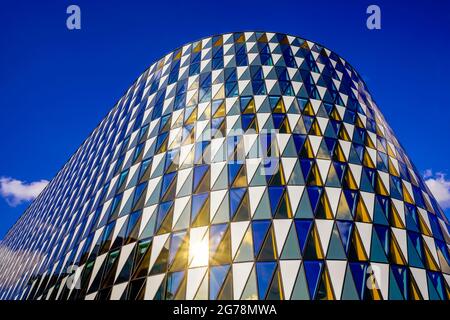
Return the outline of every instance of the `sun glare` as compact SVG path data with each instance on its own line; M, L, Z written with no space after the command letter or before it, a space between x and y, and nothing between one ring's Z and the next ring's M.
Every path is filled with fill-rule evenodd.
M208 236L204 236L203 238L199 239L200 238L194 239L191 238L189 250L189 266L191 267L208 266L209 254Z

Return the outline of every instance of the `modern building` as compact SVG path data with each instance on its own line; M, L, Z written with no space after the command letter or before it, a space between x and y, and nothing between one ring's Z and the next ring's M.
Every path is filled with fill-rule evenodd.
M364 82L350 64L330 50L316 43L280 33L245 32L218 35L185 45L161 58L142 74L5 236L0 248L0 299L414 299L450 299L449 222L372 99Z

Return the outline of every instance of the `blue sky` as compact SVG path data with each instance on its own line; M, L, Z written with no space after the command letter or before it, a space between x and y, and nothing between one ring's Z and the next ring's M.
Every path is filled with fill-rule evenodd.
M450 206L450 180L446 175L450 168L450 109L448 105L450 62L448 58L450 25L450 3L446 1L370 1L358 0L336 1L227 1L227 5L217 1L159 1L155 4L148 1L26 1L18 0L2 4L0 12L0 146L0 182L3 186L0 202L0 239L26 208L35 191L41 187L41 180L50 180L106 114L129 86L152 62L180 45L215 33L252 30L277 31L301 36L320 43L337 52L352 64L364 78L371 92L397 136L420 171L425 172L444 206ZM66 27L66 7L75 3L81 7L81 30L69 31ZM372 3L381 7L381 30L367 30L366 25L366 9ZM15 199L4 186L17 188L21 195Z

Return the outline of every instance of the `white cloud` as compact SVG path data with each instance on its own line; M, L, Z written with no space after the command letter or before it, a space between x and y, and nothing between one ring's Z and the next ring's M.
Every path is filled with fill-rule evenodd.
M431 169L427 169L424 174L425 182L428 187L436 199L444 210L450 208L450 180L446 179L446 174L437 171L434 175Z
M423 174L423 178L425 179L429 178L433 176L433 171L431 169L427 169Z
M30 201L36 198L49 182L46 180L42 180L29 183L8 177L0 177L0 195L5 198L5 199L10 206L16 206L26 201Z

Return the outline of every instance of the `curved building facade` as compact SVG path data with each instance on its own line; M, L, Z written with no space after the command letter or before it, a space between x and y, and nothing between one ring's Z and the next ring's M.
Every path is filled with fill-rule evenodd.
M245 32L213 36L184 46L163 57L142 74L7 234L0 248L0 298L5 299L354 299L435 299L448 300L450 296L449 224L444 214L388 125L361 78L351 65L335 53L314 42L279 33Z

